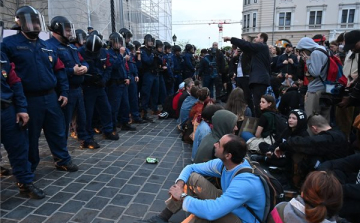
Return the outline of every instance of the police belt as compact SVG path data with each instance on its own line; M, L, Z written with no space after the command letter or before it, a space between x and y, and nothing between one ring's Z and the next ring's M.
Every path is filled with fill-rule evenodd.
M114 84L118 85L125 84L125 79L110 79L107 83L108 86L110 86Z
M12 101L11 100L1 99L1 109L7 109L8 108L12 105Z
M39 91L26 91L24 92L26 97L38 97L48 95L54 92L55 91L53 87L52 89Z

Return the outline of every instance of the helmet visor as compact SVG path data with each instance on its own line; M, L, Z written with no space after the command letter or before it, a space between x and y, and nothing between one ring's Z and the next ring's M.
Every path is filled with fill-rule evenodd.
M144 43L145 45L149 46L153 46L154 44L154 40L151 36L147 36L146 38L145 36Z
M60 27L62 27L61 30L62 28L61 33L62 31L62 36L71 42L76 38L75 27L74 29L74 24L70 23L61 23Z
M123 44L123 39L121 38L112 38L114 39L110 39L111 47L114 49L119 49L123 46L124 42Z
M19 17L15 20L20 22L21 30L26 33L29 32L39 32L43 31L46 32L46 28L44 18L37 10L37 14L29 13L25 13L18 16Z

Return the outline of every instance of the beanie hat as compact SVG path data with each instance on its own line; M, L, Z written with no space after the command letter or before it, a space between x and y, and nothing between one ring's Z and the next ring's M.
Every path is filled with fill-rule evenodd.
M300 132L305 129L306 131L307 127L307 116L305 112L303 110L299 109L293 109L295 110L291 110L289 114L293 114L297 117L297 121L296 132Z
M345 34L345 42L344 51L348 51L353 49L358 41L360 41L360 30L353 30Z
M185 86L185 82L181 82L179 85L179 89L183 89Z

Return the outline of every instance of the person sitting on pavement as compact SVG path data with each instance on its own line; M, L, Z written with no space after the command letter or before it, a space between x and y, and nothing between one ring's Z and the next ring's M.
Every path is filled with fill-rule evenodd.
M182 209L192 214L182 222L207 222L228 223L257 222L254 216L245 208L245 204L254 210L255 214L263 218L265 206L265 191L260 178L250 173L244 173L235 175L241 168L250 167L248 161L244 158L247 151L245 143L239 137L232 134L227 134L214 144L215 148L215 156L218 158L205 163L188 165L183 169L175 183L169 190L171 196L166 202L166 208L159 214L145 221L146 222L168 222L172 215ZM209 176L221 178L222 191L218 189L202 176ZM236 123L236 117L234 117L234 126ZM229 112L224 110L222 112Z
M199 89L198 87L194 86L190 89L190 94L184 101L181 107L180 112L179 121L180 125L184 124L189 118L190 111L191 109L198 100L197 96L197 92Z
M343 206L340 211L339 216L345 218L352 222L357 222L360 218L360 212L359 214L360 206L360 154L354 154L344 158L333 160L327 161L323 163L319 166L318 170L328 171L332 171L335 175L342 185L343 191Z
M182 106L182 105L185 100L190 94L190 90L194 84L194 81L190 78L188 78L184 80L185 85L185 89L182 93L182 94L178 100L178 104L176 110L177 114L181 115L180 114L180 110Z
M338 213L342 205L342 197L343 193L341 185L334 175L331 174L324 171L314 171L308 175L302 187L301 197L293 198L288 202L282 202L275 207L269 216L268 223L276 223L280 222L287 223L329 223L334 223L336 214Z
M230 134L237 130L237 116L231 112L226 110L219 110L213 115L212 120L213 127L212 132L204 137L199 146L194 159L194 163L199 163L206 162L215 158L214 155L214 144L222 137L227 134Z

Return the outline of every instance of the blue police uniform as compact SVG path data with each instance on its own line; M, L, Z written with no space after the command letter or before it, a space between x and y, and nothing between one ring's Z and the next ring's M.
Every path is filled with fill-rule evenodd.
M201 76L203 87L207 87L210 91L210 97L213 98L214 94L214 90L215 78L213 73L214 71L212 67L212 66L216 66L216 61L214 61L214 57L211 55L207 55L200 61L199 74L200 78ZM211 62L212 64L212 65L210 64Z
M17 34L3 39L2 49L7 55L10 61L16 65L15 71L22 81L24 91L28 104L28 113L30 117L29 124L29 160L32 164L31 169L34 172L40 160L38 142L42 128L52 154L57 166L63 166L69 164L71 160L67 147L67 142L65 134L65 119L58 101L58 96L54 90L56 86L59 86L60 96L68 97L68 82L63 64L58 58L57 54L49 44L39 38L35 41L28 40L21 32Z
M157 61L159 72L159 98L157 104L161 104L161 106L164 102L167 95L166 86L164 78L165 72L162 67L167 65L163 53L157 51L158 57L155 58ZM157 111L157 105L156 106L156 110L153 111Z
M66 106L63 110L65 118L66 130L65 134L67 138L68 136L69 126L73 116L74 112L77 111L77 135L79 139L85 142L90 142L92 139L91 135L87 132L86 127L86 117L84 101L82 89L81 85L84 80L84 75L74 75L74 67L76 64L86 66L89 70L89 65L82 58L79 54L77 47L71 44L65 45L58 41L56 38L52 37L47 42L53 46L57 51L59 57L64 64L67 76L69 83L69 91L68 102Z
M174 91L175 93L178 89L178 86L183 82L182 75L183 70L182 66L183 62L183 58L182 55L178 55L174 54L172 55L173 63L173 70L175 81L174 87Z
M108 98L111 108L112 115L113 129L116 130L116 126L118 118L119 108L120 110L120 123L124 124L129 122L129 117L130 109L128 91L128 85L125 84L125 79L130 79L128 72L125 69L125 62L123 57L120 53L113 50L114 49L109 49L108 52L110 56L110 61L112 65L112 69L110 78L107 84L107 92Z
M174 93L174 76L173 71L174 69L173 54L171 53L167 54L165 54L163 58L164 58L167 69L165 73L164 72L164 76L166 87L167 96L172 96Z
M138 97L138 93L137 84L135 81L135 77L138 77L138 67L141 67L141 61L138 61L134 55L130 53L130 60L128 61L130 76L130 84L128 88L128 92L130 108L130 111L133 121L140 121L141 117L139 112Z
M192 78L194 74L195 70L193 62L194 62L193 54L189 52L186 52L184 55L184 61L183 65L184 65L183 79L190 78Z
M145 112L146 112L149 106L149 102L151 101L151 108L153 111L157 111L157 106L159 95L159 79L158 60L155 60L154 54L151 49L149 49L145 47L141 48L141 60L142 64L143 76L141 92L141 109Z
M94 56L87 53L84 47L77 49L88 64L89 68L84 80L83 87L84 99L86 115L86 128L93 138L94 134L95 134L92 127L92 121L95 107L100 116L100 120L102 125L102 132L106 135L112 133L113 127L111 109L107 95L105 89L105 83L109 80L111 72L112 67L110 61L110 56L104 48L101 48L99 56Z
M12 172L16 179L19 183L28 184L33 182L34 175L31 171L31 164L28 159L29 144L27 131L21 130L19 126L16 122L16 113L27 113L27 103L24 95L20 78L18 78L13 68L8 61L8 59L4 53L1 53L1 130L1 142L4 146L8 154L8 157L12 168ZM2 101L4 100L8 101L9 103Z

